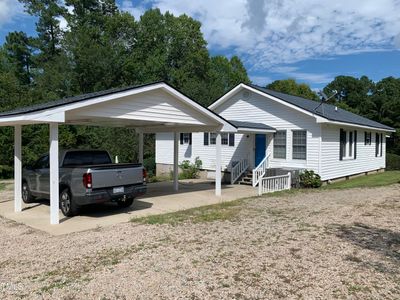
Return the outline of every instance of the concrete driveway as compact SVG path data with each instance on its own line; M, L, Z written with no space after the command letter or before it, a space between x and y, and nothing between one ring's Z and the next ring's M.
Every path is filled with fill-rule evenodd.
M173 189L172 182L161 182L148 184L148 192L145 196L138 198L130 208L126 209L121 209L117 205L112 203L87 207L83 208L80 215L72 218L66 218L60 213L60 225L49 225L50 210L48 201L40 201L30 204L25 204L22 213L14 213L14 206L12 181L5 181L7 185L5 190L0 193L0 216L7 218L53 235L60 235L102 227L120 223L126 222L135 217L139 217L160 214L229 201L252 196L256 196L257 192L252 186L238 185L222 185L222 197L215 196L214 191L214 182L201 180L188 180L186 181L180 181L179 191L174 193Z

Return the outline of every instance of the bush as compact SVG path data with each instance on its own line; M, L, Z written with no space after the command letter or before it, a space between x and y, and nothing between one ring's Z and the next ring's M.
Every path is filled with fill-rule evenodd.
M316 174L314 171L310 170L305 170L304 172L299 175L301 188L302 187L305 188L318 188L322 186L322 183L320 175Z
M188 160L184 160L179 166L181 170L181 172L179 176L180 179L193 179L198 178L200 170L202 166L202 161L198 158L200 157L196 157L195 161L196 162L192 163Z
M0 165L0 179L9 179L13 178L13 167L12 167L5 165Z
M400 155L393 154L389 153L387 153L386 156L386 169L389 170L400 170Z

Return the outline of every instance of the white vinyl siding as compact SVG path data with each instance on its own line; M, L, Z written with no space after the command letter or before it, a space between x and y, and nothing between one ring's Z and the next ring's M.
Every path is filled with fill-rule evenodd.
M321 168L321 176L322 180L332 179L384 168L385 168L385 150L386 146L384 140L383 147L383 157L375 157L375 133L373 130L371 145L365 145L364 136L364 131L353 127L341 127L334 125L322 125ZM352 142L357 144L356 148L357 154L356 158L340 160L340 130L341 128L348 132L357 130L357 141ZM353 156L354 154L354 147L353 149ZM347 152L349 153L347 146Z

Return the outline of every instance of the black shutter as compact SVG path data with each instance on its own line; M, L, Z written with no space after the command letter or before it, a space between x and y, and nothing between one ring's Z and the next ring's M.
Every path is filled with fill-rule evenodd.
M192 133L189 133L189 145L192 145Z
M235 135L232 133L230 133L229 136L229 146L234 146L235 144Z
M340 129L340 148L339 159L342 160L343 160L344 143L344 134L345 134L343 129Z
M380 155L382 158L383 154L383 134L381 134L380 141Z
M183 133L180 133L180 144L183 144Z
M204 134L204 145L209 145L209 134L210 133L206 132Z
M364 145L367 145L367 132L364 132Z
M358 158L357 157L357 131L354 131L354 159Z
M379 135L380 134L376 133L375 141L376 151L375 156L378 157L379 147Z

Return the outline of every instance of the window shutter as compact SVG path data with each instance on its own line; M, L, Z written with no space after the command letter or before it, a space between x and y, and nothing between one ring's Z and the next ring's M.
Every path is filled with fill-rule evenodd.
M180 133L180 143L182 146L183 142L183 133Z
M344 144L344 130L342 129L340 129L340 140L339 145L340 143L340 148L339 159L342 160L343 160L343 156Z
M358 158L357 157L357 131L354 131L354 159Z
M383 154L383 135L381 132L380 139L380 155L382 158Z
M192 133L189 133L189 145L192 145Z
M379 135L380 134L376 133L375 141L376 151L375 156L378 157L379 147Z
M204 145L209 145L209 134L210 133L206 132L204 134Z
M367 145L367 132L364 132L364 145Z
M229 136L229 146L232 146L232 148L235 144L235 135L232 133L230 133Z

